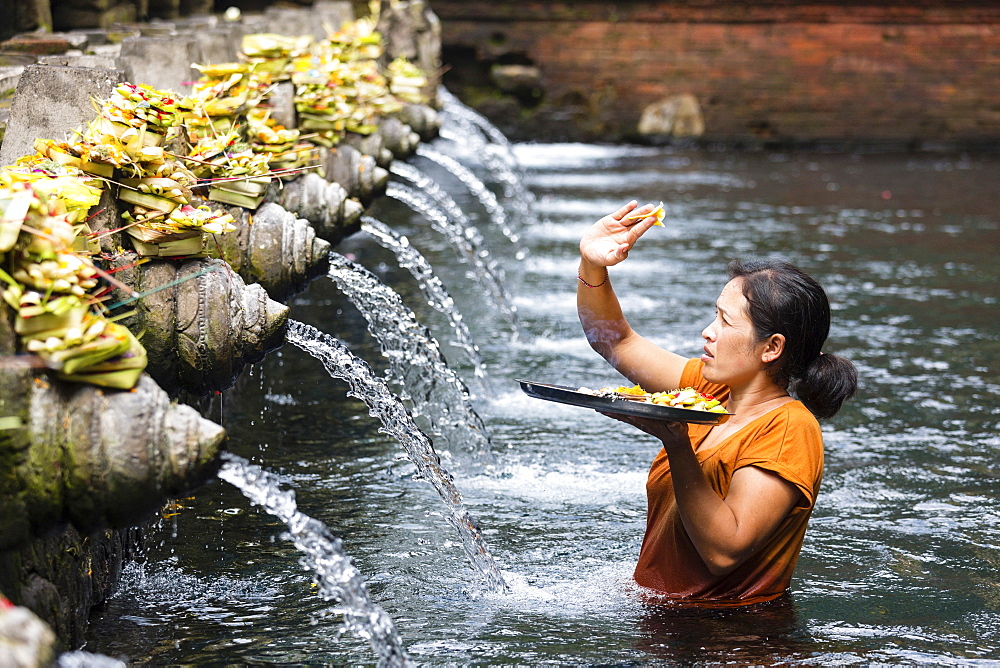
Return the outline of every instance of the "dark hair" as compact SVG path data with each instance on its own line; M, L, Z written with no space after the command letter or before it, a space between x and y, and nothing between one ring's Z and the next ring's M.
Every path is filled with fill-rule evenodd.
M729 277L742 279L742 292L748 303L747 310L759 342L774 334L783 334L785 341L784 350L780 357L769 364L768 371L776 383L788 388L817 418L830 418L838 412L843 402L855 393L857 385L857 372L853 364L847 359L820 351L830 330L830 305L825 291L812 277L786 261L770 259L734 259L728 266Z

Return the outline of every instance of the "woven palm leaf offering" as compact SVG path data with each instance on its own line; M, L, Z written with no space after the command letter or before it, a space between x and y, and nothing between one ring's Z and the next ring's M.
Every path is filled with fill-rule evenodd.
M234 219L231 215L221 210L213 210L207 205L193 206L189 204L183 204L165 215L156 216L138 206L131 212L124 212L121 217L128 223L138 223L126 229L132 239L133 246L138 254L145 257L183 257L202 256L205 251L205 235L227 233L235 230Z
M244 115L259 104L273 84L273 77L270 73L258 70L254 64L236 62L213 65L193 65L202 74L192 87L191 99L195 101L199 113L191 114L185 122L188 138L191 142L222 132L228 132L240 124Z
M89 211L100 202L104 183L78 168L54 162L39 153L17 159L16 164L0 169L7 183L19 182L29 185L37 197L44 201L52 215L60 215L72 225L76 236L73 247L76 252L100 253L99 244L91 237L92 231L88 224Z
M318 148L312 143L300 140L301 134L298 129L284 127L272 119L269 110L261 108L254 108L247 113L245 131L251 148L255 153L267 155L269 167L276 176L286 181L294 179L308 168L321 168L321 156Z
M203 255L205 245L204 235L232 231L233 218L221 210L213 210L206 206L191 206L193 191L199 184L198 178L182 159L167 158L160 162L144 163L141 177L120 179L119 199L133 204L132 209L122 212L123 229L129 235L136 253L143 257L184 258Z
M295 104L301 128L315 131L318 137L315 141L328 146L339 144L347 132L368 135L377 130L379 116L391 114L402 108L402 103L389 92L387 80L380 72L376 61L366 60L341 61L334 52L317 47L318 52L308 57L294 60L292 64L292 80L296 85Z
M346 65L329 53L318 53L295 59L292 63L292 81L295 85L294 103L300 128L311 132L314 142L328 147L338 145L345 135L347 119L353 111L348 99L345 84L348 74Z
M146 364L145 351L136 338L125 328L107 320L100 310L96 291L99 287L99 271L87 256L72 251L76 233L65 213L54 213L63 208L61 195L52 193L64 189L42 180L41 184L53 189L47 194L36 183L16 179L9 169L0 173L0 251L2 298L14 311L14 332L19 335L19 348L24 352L35 354L62 379L125 389L133 388ZM16 226L18 235L10 244L10 233Z
M269 33L248 34L241 39L241 58L253 67L255 71L271 74L275 81L288 79L288 67L291 59L302 55L308 51L312 42L311 38L307 36L292 37L283 35Z
M255 152L250 144L244 140L241 132L235 128L223 134L203 138L192 148L187 157L199 179L199 184L208 186L208 199L254 210L260 206L267 188L271 181L269 159L269 154Z
M384 41L382 36L376 29L378 17L377 13L372 15L343 23L339 30L329 32L325 41L331 51L343 60L378 60L384 53Z
M386 71L389 92L401 101L417 104L424 104L428 102L430 97L427 91L428 79L423 70L404 57L398 57L388 64Z
M197 102L189 97L182 97L170 91L156 89L144 84L123 83L117 86L110 97L99 104L99 116L90 127L93 132L103 132L117 137L129 153L136 155L142 147L155 147L162 146L173 128L180 126L186 116L194 112Z

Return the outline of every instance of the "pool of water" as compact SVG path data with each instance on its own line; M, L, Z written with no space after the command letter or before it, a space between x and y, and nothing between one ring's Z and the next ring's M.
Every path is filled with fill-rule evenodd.
M459 183L431 162L413 161L448 189L485 236L516 305L523 332L516 336L442 236L398 202L380 201L374 214L407 237L433 264L480 347L490 377L485 388L449 341L448 320L425 305L412 279L389 252L361 234L338 247L390 284L438 337L457 372L465 378L492 439L495 468L457 444L440 452L509 585L509 593L491 593L467 559L439 498L359 401L307 354L289 344L246 371L233 388L203 404L204 412L228 428L230 450L276 474L296 494L300 510L324 522L343 542L376 602L389 613L411 659L424 665L548 664L964 664L1000 660L1000 319L1000 195L997 157L712 152L587 145L519 145L515 149L537 202L523 236L528 255L522 260ZM577 243L586 226L630 199L666 202L666 228L651 230L624 264L612 270L616 287L633 327L666 347L696 357L731 256L781 254L815 275L827 289L835 310L828 350L852 358L862 375L858 396L824 426L828 465L788 600L752 609L720 612L648 608L629 594L628 584L644 528L646 470L659 447L651 438L591 411L530 399L519 391L517 378L571 385L616 384L620 377L584 342L575 313ZM217 481L171 506L147 536L146 555L128 568L118 593L94 616L85 649L139 663L375 663L365 641L341 632L336 606L321 599L279 521L250 505L236 489ZM381 374L387 367L357 310L323 277L290 301L292 317L338 337ZM470 160L455 147L443 141L438 148Z

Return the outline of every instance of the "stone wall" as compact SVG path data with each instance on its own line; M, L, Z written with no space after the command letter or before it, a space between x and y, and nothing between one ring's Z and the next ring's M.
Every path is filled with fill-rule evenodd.
M515 138L616 140L635 135L641 114L649 104L690 93L699 105L706 138L740 142L778 141L809 142L824 140L878 142L915 146L947 144L995 145L1000 137L1000 5L959 0L824 3L775 0L753 3L698 0L662 0L650 2L500 2L437 0L432 5L442 23L446 85L466 102L479 109Z

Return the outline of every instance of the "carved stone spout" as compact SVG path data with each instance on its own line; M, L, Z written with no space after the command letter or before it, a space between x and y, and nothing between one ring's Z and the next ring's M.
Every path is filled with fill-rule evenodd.
M342 143L344 146L351 146L355 148L365 155L371 156L379 167L387 168L391 163L394 158L392 151L387 148L385 138L377 131L368 135L364 135L348 133Z
M313 173L308 173L279 187L273 184L267 194L268 204L263 205L254 218L256 227L266 207L284 208L285 214L307 220L320 238L331 243L337 243L351 231L355 230L364 208L358 200L350 198L344 187L338 183L329 181ZM275 219L283 217L273 210L268 215ZM329 243L323 252L324 258L329 250Z
M144 375L132 391L107 391L94 386L50 380L28 369L5 368L0 376L5 391L0 399L0 412L19 421L21 426L0 431L0 474L4 493L0 495L0 552L70 522L84 536L105 528L134 526L155 512L166 497L179 495L199 486L215 471L213 463L225 434L222 427L201 417L193 408L176 403L150 378Z
M259 284L247 284L226 262L216 259L200 259L181 262L155 261L127 270L131 274L125 282L144 296L135 301L135 314L122 322L133 331L145 333L142 339L149 359L147 370L160 385L171 392L183 389L197 394L227 388L246 363L261 359L267 351L281 344L289 307L272 300Z
M380 122L378 134L382 136L385 147L391 152L396 159L401 159L411 156L415 151L421 140L420 135L398 117L390 116L385 118Z
M437 137L440 127L440 120L437 111L430 106L419 104L407 104L396 115L402 122L411 127L413 131L417 133L422 141L428 142Z
M227 210L237 220L237 230L216 236L208 245L209 253L226 261L246 282L259 284L271 295L277 297L289 294L309 279L323 272L327 264L330 245L307 220L287 211L278 204L266 202L254 212L232 206ZM325 185L336 186L315 175L311 175ZM360 215L361 205L355 202ZM285 190L300 180L287 185Z
M347 192L349 196L359 199L363 204L367 204L383 193L389 179L388 171L377 165L373 157L364 154L353 146L342 144L326 152L324 166L326 179L340 184Z

